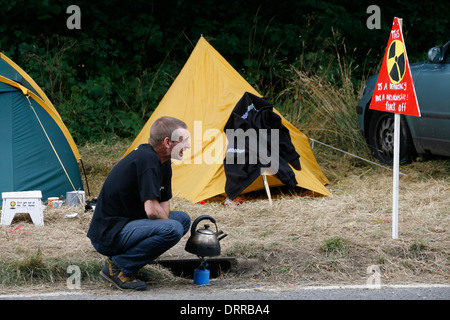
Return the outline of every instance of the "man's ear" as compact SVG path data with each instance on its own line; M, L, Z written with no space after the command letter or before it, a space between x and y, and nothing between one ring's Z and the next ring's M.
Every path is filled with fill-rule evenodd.
M165 137L163 141L163 144L165 148L170 148L170 143L171 139L169 137Z

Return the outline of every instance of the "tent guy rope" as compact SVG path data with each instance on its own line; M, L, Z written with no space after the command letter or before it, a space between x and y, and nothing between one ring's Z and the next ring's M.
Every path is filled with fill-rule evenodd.
M32 110L38 121L48 141L62 168L72 187L74 191L77 191L65 167L60 158L52 142L39 117L31 103L30 99L28 98L30 97L27 93L26 97ZM81 204L82 202L81 198L80 196L78 192L76 193L79 200Z
M394 170L390 168L379 164L377 163L366 159L353 154L337 148L332 146L316 140L311 138L308 138L313 142L312 145L312 150L314 147L314 143L316 142L320 144L328 147L338 151L354 157L364 161L372 164L383 168L391 171ZM399 172L399 174L404 175L402 176L407 176L406 174Z

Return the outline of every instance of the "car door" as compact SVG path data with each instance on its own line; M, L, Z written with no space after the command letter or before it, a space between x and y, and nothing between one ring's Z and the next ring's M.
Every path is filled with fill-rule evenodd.
M450 156L450 61L447 53L444 61L439 63L434 63L430 62L423 64L418 73L412 75L420 109L422 117L408 117L413 138L414 138L417 151L421 153L429 151L434 154Z

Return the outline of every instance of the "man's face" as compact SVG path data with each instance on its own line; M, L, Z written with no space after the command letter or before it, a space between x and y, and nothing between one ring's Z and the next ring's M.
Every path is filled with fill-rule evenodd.
M173 146L171 150L171 158L173 159L182 160L184 150L185 150L190 147L189 140L188 142L190 136L189 131L183 128L179 128L179 129L174 130L171 137L171 142Z

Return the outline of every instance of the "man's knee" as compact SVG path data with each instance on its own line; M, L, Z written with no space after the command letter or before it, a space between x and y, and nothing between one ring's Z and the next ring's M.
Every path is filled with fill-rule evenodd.
M183 229L183 233L182 236L188 232L190 228L191 224L191 220L190 216L186 213L182 211L171 211L171 213L170 218L179 222L181 225Z
M165 235L164 237L169 241L178 242L183 236L185 234L183 225L179 222L175 220L171 220L167 221L169 222L165 229Z

